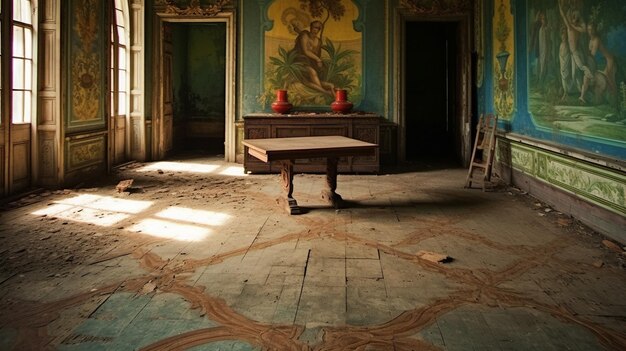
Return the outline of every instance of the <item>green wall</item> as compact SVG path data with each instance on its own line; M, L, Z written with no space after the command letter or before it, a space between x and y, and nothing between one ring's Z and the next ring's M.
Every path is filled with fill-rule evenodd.
M226 27L224 23L213 23L209 24L173 24L173 50L174 56L173 60L174 118L194 118L223 120L225 112L225 47Z

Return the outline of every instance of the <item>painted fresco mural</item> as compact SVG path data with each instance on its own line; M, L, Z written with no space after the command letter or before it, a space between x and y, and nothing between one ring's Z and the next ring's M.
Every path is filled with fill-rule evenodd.
M528 109L535 124L558 133L576 135L583 139L603 143L611 143L626 147L626 40L626 7L623 0L528 0L527 28L528 66Z
M362 98L362 33L354 29L353 23L359 16L359 10L351 0L275 0L267 9L267 16L273 25L265 33L263 94L259 97L259 103L267 107L275 98L275 89L288 89L289 100L297 107L327 107L334 99L334 89L348 89L349 98L357 107Z
M70 40L71 44L70 55L70 70L71 74L69 87L70 105L68 120L68 129L89 129L105 127L104 101L105 92L101 89L107 86L105 75L105 56L102 51L105 38L103 13L105 13L104 2L96 0L82 0L80 1L72 1L68 7L71 12Z
M506 120L512 118L514 110L514 57L514 23L509 0L496 0L495 4L493 37L494 43L494 70L493 74L494 84L494 108L500 119Z

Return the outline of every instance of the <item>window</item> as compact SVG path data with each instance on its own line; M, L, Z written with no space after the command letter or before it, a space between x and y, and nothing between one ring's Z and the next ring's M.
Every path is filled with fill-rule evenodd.
M128 82L128 53L127 22L125 0L114 0L115 9L111 29L111 109L111 116L117 116L126 115L128 110L127 94L128 90L127 86Z
M30 123L32 117L33 93L33 29L33 12L32 5L30 0L13 0L12 51L12 119L13 123Z
M4 83L2 74L3 72L4 67L3 63L1 68L0 66L0 126L2 125L3 121L3 111L4 107L3 98L3 88ZM2 3L0 0L0 38L2 38ZM4 62L2 58L2 46L4 46L0 44L0 65L3 61Z

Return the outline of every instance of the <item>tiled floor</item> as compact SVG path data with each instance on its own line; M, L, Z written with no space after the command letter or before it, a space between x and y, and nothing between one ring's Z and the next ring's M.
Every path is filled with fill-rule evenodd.
M84 184L83 188L39 194L19 200L0 213L0 350L26 350L179 350L580 350L626 350L626 256L608 249L600 237L566 216L511 188L487 192L463 188L465 169L421 169L378 175L339 175L337 190L352 206L337 210L327 207L318 196L325 181L323 175L296 175L294 196L306 210L304 215L288 216L275 202L281 191L278 175L244 175L240 166L209 158L191 158L177 161L126 165L111 180ZM116 192L118 180L134 179L131 191ZM450 263L432 262L429 252L451 257Z

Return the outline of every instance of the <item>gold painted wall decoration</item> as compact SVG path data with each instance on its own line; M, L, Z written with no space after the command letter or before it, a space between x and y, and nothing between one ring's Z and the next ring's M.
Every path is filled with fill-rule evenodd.
M180 16L190 16L213 17L220 13L220 12L224 11L224 7L231 4L232 0L217 0L212 4L205 7L201 6L199 0L191 0L189 6L182 8L177 5L174 0L164 0L166 6L165 11L168 14L172 14Z
M425 15L448 15L463 14L469 12L472 8L472 2L469 0L401 0L400 6L414 14Z
M106 122L104 108L106 80L106 57L103 53L104 44L106 40L104 33L104 8L103 3L97 0L83 0L81 1L72 1L68 7L71 13L70 46L70 63L69 71L71 75L69 80L70 112L68 118L68 129L91 129L104 127Z
M513 94L514 86L514 34L513 17L510 10L510 0L496 0L495 5L497 9L495 13L493 33L494 45L494 74L494 109L501 119L511 119L514 111L514 98Z

